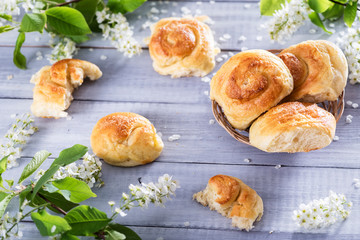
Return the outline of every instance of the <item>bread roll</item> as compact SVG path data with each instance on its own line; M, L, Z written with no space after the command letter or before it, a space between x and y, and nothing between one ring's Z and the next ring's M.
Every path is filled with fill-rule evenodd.
M271 53L264 50L251 50L249 51L241 52L233 56L224 64L212 79L210 87L210 98L218 103L221 107L231 125L237 129L244 130L261 114L277 104L293 90L293 80L289 70L280 58Z
M214 38L210 29L206 24L200 21L202 18L170 18L162 19L151 27L152 34L150 39L149 46L150 55L153 61L153 66L156 71L163 75L171 75L171 77L175 78L187 76L198 76L198 77L207 75L215 67L215 55L220 52L220 48L215 48Z
M124 112L118 112L105 116L98 121L93 130L91 136L91 143L92 149L95 154L106 162L112 165L128 167L140 165L152 162L159 156L162 151L164 145L160 137L156 134L156 130L149 120L142 116L134 113Z
M247 231L252 230L254 221L260 221L263 214L263 202L259 195L255 191L245 184L239 179L234 177L223 175L217 175L209 179L207 187L203 190L193 195L193 199L205 206L209 206L211 210L215 210L224 216L232 219L232 225L241 229L245 229Z
M348 67L346 59L341 49L331 42L323 40L317 40L315 41L306 41L283 50L279 55L291 72L294 79L294 90L285 101L296 101L313 102L317 103L325 101L336 101L344 89L346 85L348 74Z
M68 115L65 111L70 105L73 99L72 92L83 83L83 79L87 77L91 80L95 80L101 77L102 73L96 65L86 61L75 59L65 59L55 63L51 66L46 66L42 68L31 78L30 82L35 84L33 91L33 103L31 106L31 110L34 115L38 117L43 117L54 118L65 117Z
M324 109L319 107L315 104L295 102L288 102L274 107L254 122L250 128L249 136L250 140L250 144L266 152L287 152L291 153L298 152L308 152L314 150L323 148L329 145L334 138L336 126L336 121L333 115Z

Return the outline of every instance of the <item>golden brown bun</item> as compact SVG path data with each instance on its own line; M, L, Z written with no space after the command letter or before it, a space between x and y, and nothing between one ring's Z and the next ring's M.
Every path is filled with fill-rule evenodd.
M324 109L319 107L315 104L295 102L287 102L272 108L266 113L255 121L250 128L249 136L251 145L252 145L266 152L287 152L291 153L298 152L307 152L328 146L334 138L336 126L336 121L333 115Z
M279 55L279 56L287 66L292 74L294 79L294 90L286 99L286 101L294 101L298 100L308 102L322 102L326 100L332 101L336 100L344 89L346 85L348 74L348 67L346 59L341 49L331 42L323 40L318 40L314 41L306 41L283 50Z
M232 225L247 231L252 230L254 221L260 221L263 214L263 202L259 195L255 191L245 184L239 179L234 177L223 175L217 175L209 179L207 187L203 190L193 195L193 199L205 206L209 206L211 210L215 210L224 216L232 219Z
M153 61L153 66L156 71L163 75L170 75L174 78L189 76L205 76L215 67L215 55L221 51L217 48L215 48L215 42L211 30L205 23L201 22L201 18L172 18L174 17L162 19L151 27L152 34L150 39L149 46L150 55Z
M32 78L30 82L35 84L33 91L33 103L31 107L31 110L34 115L38 117L52 117L56 118L65 117L68 115L65 111L70 105L73 98L72 95L73 90L83 83L83 79L87 77L91 80L95 80L101 77L102 73L96 65L86 61L75 59L65 59L55 63L51 66L46 66L40 69Z
M210 98L218 103L221 107L231 125L238 129L244 130L261 114L277 104L293 90L293 80L290 72L280 58L264 50L249 50L251 51L240 52L229 59L220 69L212 79L210 87Z
M142 116L134 113L124 112L118 112L106 116L100 119L95 126L91 135L91 144L93 152L99 157L111 165L128 167L140 165L152 162L160 155L164 145L160 137L156 134L156 130L149 120Z

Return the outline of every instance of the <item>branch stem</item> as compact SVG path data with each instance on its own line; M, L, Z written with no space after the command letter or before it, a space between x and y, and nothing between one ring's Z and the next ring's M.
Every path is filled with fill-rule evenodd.
M63 6L68 5L72 3L80 2L82 0L70 0L72 1L62 3L55 5L59 7L59 6Z
M348 6L347 5L346 3L342 3L335 0L328 0L336 4L337 4L344 6ZM360 8L357 8L358 11L360 11ZM354 3L353 2L353 4L354 4ZM357 4L357 3L356 2L356 4Z
M50 206L54 208L64 215L65 215L68 213L53 203L45 197L39 193L37 193L37 195L48 203L50 204Z

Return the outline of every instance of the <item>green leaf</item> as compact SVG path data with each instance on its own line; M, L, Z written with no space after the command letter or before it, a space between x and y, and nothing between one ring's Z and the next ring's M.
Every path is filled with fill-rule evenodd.
M83 0L74 4L74 8L81 12L84 17L86 21L89 25L93 21L97 7L99 3L99 0Z
M0 202L0 216L2 217L8 205L11 200L15 195L11 193L6 193L2 192L1 194L1 198L2 198Z
M68 231L72 228L70 226L64 218L57 216L51 215L46 212L47 211L43 209L36 212L31 213L31 217L40 232L41 236L51 236L67 231Z
M61 194L54 192L55 193L50 193L42 189L40 189L38 193L34 199L30 202L30 206L36 206L41 205L47 203L44 199L39 196L40 195L44 197L52 203L54 204L66 212L79 205L74 203L73 203L65 199ZM50 206L47 206L47 208L54 212L59 213L60 213L58 210ZM30 200L30 193L26 199Z
M270 16L272 16L275 12L275 11L280 9L282 8L281 5L284 4L285 4L285 0L261 0L260 3L260 11L261 15Z
M68 232L78 236L87 236L98 231L106 226L112 220L107 217L106 213L103 212L93 207L85 205L82 205L75 208L68 212L68 214L64 217L73 229Z
M91 31L83 15L78 10L68 7L57 7L49 9L45 11L48 20L48 24L58 32L65 35L81 35L90 34Z
M85 146L78 144L76 144L70 148L64 149L64 150L60 152L59 157L55 159L51 166L56 165L64 166L72 163L83 157L88 150L89 149Z
M45 150L44 150L37 152L32 159L27 165L24 169L18 182L19 183L23 182L23 181L34 173L41 165L41 164L52 154Z
M8 184L8 185L10 189L13 185L14 181L12 180L5 180Z
M7 167L7 160L9 156L10 155L3 157L0 161L0 175L4 172L6 171Z
M71 36L66 36L69 38L73 41L79 44L80 43L82 43L88 41L90 38L86 35L76 35L78 36L73 35Z
M128 12L132 12L142 5L147 0L109 0L107 4L107 8L108 6L110 10L115 13L122 12L120 13L124 14Z
M355 2L349 1L349 2L346 6L344 12L344 21L348 27L351 27L356 17L357 11L357 1Z
M322 21L319 16L316 12L313 12L308 15L312 23L318 26L319 27L320 27L326 32L330 34L332 34L332 32L328 31L325 27Z
M41 33L42 33L46 23L46 17L45 13L33 13L29 14L26 14L23 16L19 32L33 32L37 31Z
M20 31L16 42L14 51L13 56L13 61L16 66L21 69L26 69L26 58L20 51L21 48L25 40L25 33Z
M66 233L61 235L61 240L80 240L77 236L69 234L70 233Z
M31 200L35 200L34 199L37 193L46 182L57 172L60 167L59 165L53 165L55 166L51 166L37 182L34 188L31 196Z
M4 14L0 14L0 18L4 19L8 21L13 22L12 15L6 14L2 13Z
M334 3L328 0L308 0L308 3L311 9L312 9L317 13L322 13L324 12L334 5Z
M140 236L138 236L138 234L131 229L125 226L115 223L110 223L109 226L111 229L121 233L125 235L126 236L126 240L141 240Z
M2 33L10 31L16 28L15 26L7 25L3 25L5 26L1 26L0 29L0 33Z
M336 20L342 16L344 12L344 6L343 6L339 4L334 4L333 7L329 8L329 9L322 13L322 17L323 15L325 19L328 19L332 21Z
M44 186L48 187L47 188L46 190L51 193L52 192L57 192L61 194L65 197L65 199L75 203L79 203L91 197L96 197L96 194L92 192L89 186L84 182L70 177L66 177L66 178L53 181ZM49 190L48 186L50 185L53 186L54 189Z
M126 239L126 236L125 235L114 230L106 230L106 240L122 240Z

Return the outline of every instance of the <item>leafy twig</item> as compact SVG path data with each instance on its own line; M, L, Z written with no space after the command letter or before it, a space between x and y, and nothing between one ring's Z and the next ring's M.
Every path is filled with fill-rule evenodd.
M65 215L68 213L53 203L41 194L39 193L37 193L37 195L48 203L50 203L50 206L54 208L64 215Z
M337 4L344 6L348 6L347 5L346 3L342 3L335 0L329 0L329 1L334 3ZM360 8L357 8L358 11L360 11Z
M33 212L37 210L45 207L49 205L50 205L50 203L46 203L41 205L40 205L31 210L27 213L20 218L22 219L20 219L9 228L6 233L8 233L6 234L10 233L13 228L22 220L28 216Z

